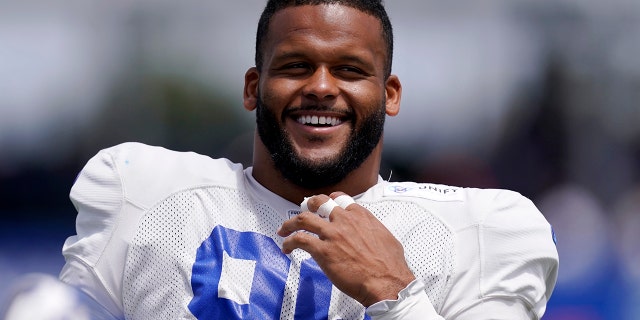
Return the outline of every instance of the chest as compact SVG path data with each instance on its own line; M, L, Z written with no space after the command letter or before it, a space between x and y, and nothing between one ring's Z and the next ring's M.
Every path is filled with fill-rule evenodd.
M287 256L280 251L282 239L274 233L287 217L266 205L257 203L240 191L225 189L204 189L176 195L166 200L145 215L128 251L123 288L125 314L134 319L184 318L189 319L368 319L361 305L332 286L313 259L305 251L297 250ZM390 229L405 246L407 260L417 276L430 280L431 295L436 296L442 292L448 274L447 241L425 239L422 229L433 229L434 225L422 218L416 220L398 217L388 210L403 211L395 204L369 204L371 211L388 224ZM424 248L426 243L433 247L438 249ZM436 252L431 258L428 252Z

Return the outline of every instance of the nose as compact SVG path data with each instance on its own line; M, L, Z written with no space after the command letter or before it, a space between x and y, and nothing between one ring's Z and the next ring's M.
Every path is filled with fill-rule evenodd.
M321 67L316 69L312 75L308 78L303 90L304 96L314 100L321 101L335 98L338 94L339 90L334 77L329 69L325 67Z

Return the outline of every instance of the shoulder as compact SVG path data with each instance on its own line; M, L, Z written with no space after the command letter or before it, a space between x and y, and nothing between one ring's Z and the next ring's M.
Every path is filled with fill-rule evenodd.
M543 215L531 200L517 192L504 189L489 189L469 188L427 183L401 182L385 182L377 185L366 198L376 201L397 201L410 202L421 208L441 221L456 233L462 230L477 230L478 236L488 241L508 239L512 245L517 241L528 246L535 245L551 252L555 252L555 238L551 226Z
M184 152L176 151L157 146L153 146L136 142L127 142L112 147L101 150L99 154L107 155L120 166L138 166L138 170L143 165L151 168L156 167L185 168L189 165L204 165L205 169L211 167L225 167L229 169L234 169L240 165L232 163L226 159L213 159L207 156L192 152Z
M111 184L119 184L122 192L127 199L143 207L148 207L154 204L158 199L182 190L210 185L232 187L236 187L243 171L242 165L233 163L226 159L213 159L207 156L191 152L178 152L161 147L132 142L128 142L102 150L87 163L81 175L94 174L105 176L105 183L110 179Z
M511 214L523 214L535 217L543 217L529 199L517 192L504 189L489 189L471 188L429 183L403 182L385 182L377 185L374 192L378 200L399 200L415 202L432 209L430 211L438 211L439 207L449 209L456 208L472 216L479 224L495 215L504 212L511 212Z
M430 183L421 183L405 181L406 182L386 182L380 183L375 187L382 190L382 197L400 197L424 199L434 201L451 201L472 202L483 201L487 202L498 201L504 201L509 202L514 201L525 200L526 198L517 192L505 189L488 189L472 188Z
M377 186L383 198L399 198L407 200L413 199L416 200L426 200L440 202L459 202L465 200L465 189L460 187L428 183L404 182L385 182Z

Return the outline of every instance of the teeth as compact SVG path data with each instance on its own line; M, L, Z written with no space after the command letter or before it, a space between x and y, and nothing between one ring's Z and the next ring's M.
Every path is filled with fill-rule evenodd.
M298 122L302 124L323 125L328 125L326 124L333 126L341 124L341 120L335 117L319 116L312 116L309 115L305 116L300 116L297 120Z

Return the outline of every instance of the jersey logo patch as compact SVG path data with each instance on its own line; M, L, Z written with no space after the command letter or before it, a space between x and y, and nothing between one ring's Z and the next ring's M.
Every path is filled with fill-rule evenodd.
M407 182L403 183L392 183L386 186L383 194L385 197L392 196L396 196L417 197L437 201L463 201L463 195L460 187L456 187L436 184L420 183L412 183Z

